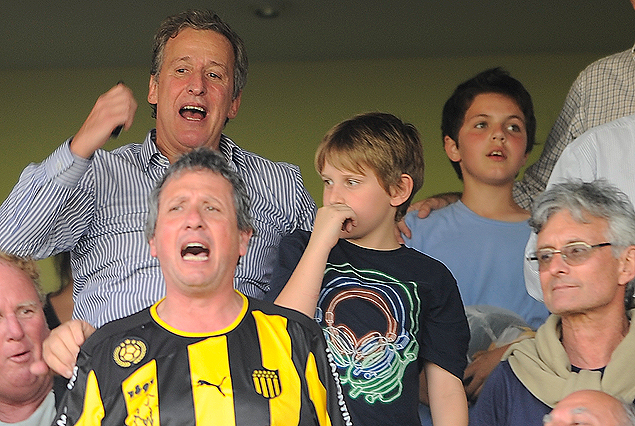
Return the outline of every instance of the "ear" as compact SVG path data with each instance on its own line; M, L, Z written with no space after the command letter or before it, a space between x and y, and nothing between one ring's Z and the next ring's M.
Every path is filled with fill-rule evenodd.
M147 99L148 103L156 105L157 104L158 92L158 82L154 74L150 76L148 94Z
M155 242L155 236L153 236L149 241L150 249L150 253L152 257L157 257L157 252Z
M446 135L444 138L444 147L446 154L452 162L457 162L461 161L460 152L459 154L458 145L451 137Z
M239 231L239 254L242 258L247 252L249 241L253 233L253 230L249 230L247 231Z
M397 207L407 201L411 194L413 189L413 180L411 176L407 174L402 174L398 183L390 188L391 206Z
M527 162L529 155L529 153L525 153L525 154L522 161L521 166L522 168L526 163Z
M629 282L635 278L635 246L628 246L623 252L620 257L618 276L620 285L625 285Z
M240 107L242 92L240 92L236 98L232 100L232 101L229 112L228 113L228 118L231 119L235 118L237 115L239 107Z

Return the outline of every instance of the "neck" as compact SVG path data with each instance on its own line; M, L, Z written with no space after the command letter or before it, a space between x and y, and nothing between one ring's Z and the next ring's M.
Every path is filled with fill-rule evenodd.
M232 286L231 291L210 296L194 297L177 293L167 293L165 298L157 307L157 313L162 320L172 327L185 332L198 333L211 333L227 327L236 320L243 307L243 297L234 291Z
M377 250L393 250L399 248L400 244L397 239L395 230L396 226L393 221L389 227L385 226L376 228L372 233L360 238L346 238L347 241L358 246L365 248Z
M52 389L53 381L52 377L49 374L43 383L39 383L33 394L25 397L24 400L17 401L13 400L8 400L4 397L0 398L0 421L7 423L15 423L23 421L29 418L39 407Z
M529 212L517 205L513 199L512 192L513 182L499 186L495 186L478 182L473 182L466 180L461 200L467 207L479 216L495 220L514 222L519 222L529 218Z
M613 314L581 314L562 318L562 343L572 365L585 369L596 369L605 367L608 363L613 352L628 333L630 323L624 312Z
M155 143L160 153L167 157L170 163L173 163L177 160L184 154L198 147L204 146L215 151L219 149L221 134L214 142L206 141L205 143L195 142L188 143L184 142L182 143L177 140L170 142L163 137L164 136L157 124Z

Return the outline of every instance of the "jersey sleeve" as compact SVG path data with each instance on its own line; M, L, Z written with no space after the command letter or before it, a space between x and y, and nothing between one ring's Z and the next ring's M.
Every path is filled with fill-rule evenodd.
M89 367L90 359L84 352L80 351L73 376L67 386L67 390L58 409L54 425L73 425L80 426L101 425L105 414L104 404L103 403L99 384L94 370Z
M348 426L352 425L340 383L336 365L332 356L326 345L321 329L317 326L314 336L305 374L311 400L316 408L319 426Z

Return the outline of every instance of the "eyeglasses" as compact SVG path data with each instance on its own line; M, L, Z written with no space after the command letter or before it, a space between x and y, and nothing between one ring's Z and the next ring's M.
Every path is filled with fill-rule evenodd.
M544 248L537 251L527 258L530 261L537 261L540 269L547 268L553 259L555 254L560 254L564 262L571 266L579 265L586 261L591 255L594 249L613 245L607 242L593 245L590 245L584 242L573 242L563 246L560 250L558 250L551 248Z

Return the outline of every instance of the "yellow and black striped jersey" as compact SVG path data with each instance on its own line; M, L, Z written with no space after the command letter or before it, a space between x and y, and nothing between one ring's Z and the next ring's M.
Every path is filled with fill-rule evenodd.
M275 425L351 425L331 354L327 351L322 331L316 323L302 314L243 296L244 304L241 314L229 327L211 334L186 333L170 327L158 317L155 305L129 317L109 323L95 332L82 347L74 374L69 383L69 389L57 414L56 425Z

